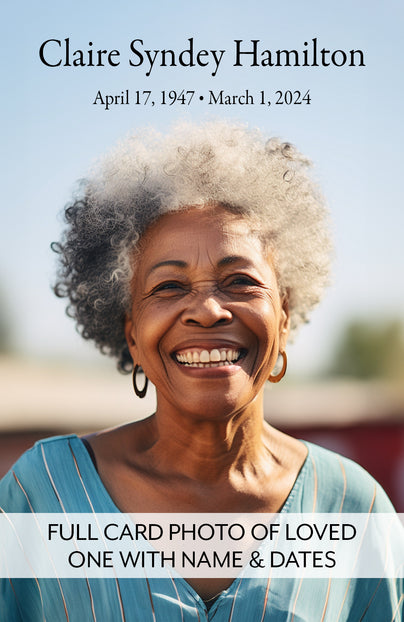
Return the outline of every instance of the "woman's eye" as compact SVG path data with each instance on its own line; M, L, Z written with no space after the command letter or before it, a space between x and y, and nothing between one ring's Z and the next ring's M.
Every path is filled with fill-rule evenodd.
M181 283L173 281L169 281L160 284L153 288L153 293L160 292L176 290L182 290L184 287Z
M236 275L230 279L230 285L257 285L257 283L253 278L246 275Z

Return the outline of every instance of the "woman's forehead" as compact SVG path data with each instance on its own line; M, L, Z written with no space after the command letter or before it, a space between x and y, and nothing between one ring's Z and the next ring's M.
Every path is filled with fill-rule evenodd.
M254 255L258 252L262 252L262 245L257 235L252 229L251 224L247 219L233 214L221 208L192 208L183 211L167 214L160 218L146 233L141 244L141 253L143 257L151 255L169 258L181 252L203 251L208 248L211 253L216 250L218 254L223 252L233 254L245 253Z
M136 266L134 276L144 281L154 277L196 269L222 271L237 269L253 270L264 277L268 271L272 274L273 268L272 257L264 247L257 233L253 231L248 220L223 210L210 211L194 208L189 210L169 214L164 216L151 227L144 237L136 255Z

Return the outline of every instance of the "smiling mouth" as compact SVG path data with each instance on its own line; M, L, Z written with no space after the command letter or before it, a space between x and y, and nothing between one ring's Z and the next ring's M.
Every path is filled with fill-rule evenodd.
M195 367L204 368L229 366L234 364L245 356L246 351L242 349L221 348L221 349L215 348L211 350L204 349L202 350L194 350L192 349L174 353L174 358L177 363L186 367Z

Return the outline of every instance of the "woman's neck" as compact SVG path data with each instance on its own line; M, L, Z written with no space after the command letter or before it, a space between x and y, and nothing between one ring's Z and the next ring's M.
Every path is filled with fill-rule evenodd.
M163 412L158 406L156 413L149 421L149 457L155 457L157 467L167 474L172 473L207 483L216 482L221 478L237 474L241 475L252 469L256 470L261 462L268 462L268 458L271 454L271 439L270 428L263 422L262 404L258 400L241 411L225 418L221 417L206 419L201 417L190 416L186 413L181 414L170 408L165 408Z
M300 442L273 428L263 421L262 411L254 404L226 419L204 420L200 417L159 410L149 418L98 434L89 439L96 455L100 476L116 504L122 511L161 512L230 512L237 511L260 512L276 512L281 508L291 489L307 453L306 447Z

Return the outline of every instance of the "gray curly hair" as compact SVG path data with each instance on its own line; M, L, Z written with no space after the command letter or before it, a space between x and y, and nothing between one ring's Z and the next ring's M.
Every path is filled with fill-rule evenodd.
M194 206L217 204L258 226L261 238L273 254L281 295L287 292L292 334L302 322L307 322L309 313L318 302L328 281L331 248L327 212L321 195L308 173L310 162L291 145L274 138L268 140L257 130L251 130L240 124L217 121L198 125L183 122L164 137L153 130L144 130L123 141L107 155L81 184L80 196L65 209L66 228L61 241L51 246L60 256L58 276L54 289L57 296L69 298L67 314L75 319L79 331L84 338L93 340L103 353L117 357L120 371L131 371L132 363L124 333L124 319L131 306L130 283L134 267L133 257L139 241L149 226L164 214Z

